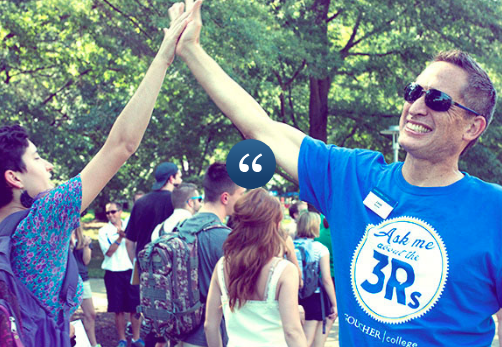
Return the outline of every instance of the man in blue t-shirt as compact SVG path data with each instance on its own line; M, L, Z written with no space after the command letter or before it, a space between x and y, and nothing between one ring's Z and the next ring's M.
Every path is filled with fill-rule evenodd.
M492 119L497 95L488 76L471 57L462 52L455 51L440 53L405 91L405 101L400 121L399 143L407 152L404 163L386 164L382 153L341 148L312 139L293 127L271 120L255 100L231 79L200 46L200 5L196 5L194 20L188 24L178 43L177 52L217 105L247 138L257 139L271 147L279 164L300 183L300 199L313 204L336 228L332 233L335 275L340 323L340 346L489 346L496 330L491 316L498 311L502 302L502 261L499 256L502 248L502 221L499 210L502 205L502 190L500 186L484 182L457 169L460 155L473 145Z

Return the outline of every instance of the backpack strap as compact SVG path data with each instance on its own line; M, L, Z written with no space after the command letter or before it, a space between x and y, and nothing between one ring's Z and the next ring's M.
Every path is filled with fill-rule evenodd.
M7 271L12 274L12 271L10 267L10 256L11 246L10 239L12 235L22 220L28 216L30 209L19 211L12 214L5 218L0 224L0 236L1 240L8 238L7 242L0 242L0 254L6 255L5 256L8 261L8 267Z
M6 217L0 224L0 236L8 235L9 236L13 233L21 221L25 218L26 218L30 211L30 209L26 209L16 212L15 212Z
M275 301L275 297L277 285L279 280L282 273L286 267L288 265L289 261L282 259L275 260L270 269L269 279L268 279L266 288L265 292L266 294L265 301L271 303Z
M216 268L218 272L218 280L223 299L228 300L228 292L225 281L224 274L224 268L225 258L221 257L216 266Z
M165 235L166 233L164 229L165 223L165 219L161 224L156 227L156 230L158 227L158 235L159 237Z
M223 224L218 223L214 224L210 224L201 228L196 231L185 231L185 223L186 223L191 219L189 218L188 218L178 224L175 228L181 238L185 239L188 243L193 243L197 235L202 232L208 231L214 229L226 229L230 231L233 230L227 226Z
M66 317L69 317L69 315L71 308L77 305L73 300L76 294L78 285L79 277L78 265L76 261L75 257L71 249L68 253L67 265L65 274L59 296L64 303L64 312ZM66 325L64 328L66 329Z

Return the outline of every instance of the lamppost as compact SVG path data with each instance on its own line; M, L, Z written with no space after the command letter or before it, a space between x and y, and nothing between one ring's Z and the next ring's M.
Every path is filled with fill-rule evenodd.
M392 135L392 145L394 157L394 162L398 162L399 144L397 140L398 140L399 130L399 125L393 125L388 128L388 129L380 131L381 135Z

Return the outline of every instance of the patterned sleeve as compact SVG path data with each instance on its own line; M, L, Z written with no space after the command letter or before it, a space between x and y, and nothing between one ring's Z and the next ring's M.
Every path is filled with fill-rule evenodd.
M80 225L80 213L82 198L82 186L80 174L72 179L64 183L44 194L37 196L29 214L20 224L12 236L12 265L14 273L32 292L50 308L52 312L57 312L60 306L58 302L58 296L67 264L71 231Z

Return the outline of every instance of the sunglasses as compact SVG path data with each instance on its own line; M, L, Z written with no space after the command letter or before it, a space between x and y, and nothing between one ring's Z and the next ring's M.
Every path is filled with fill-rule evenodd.
M425 91L424 88L416 83L411 83L407 85L404 91L404 98L407 102L412 103L418 99L425 93L425 102L426 106L435 111L441 112L445 112L449 110L452 105L454 105L473 113L476 115L481 115L475 111L464 106L452 100L452 98L447 94L436 89L430 89Z
M190 200L198 200L200 204L203 200L203 196L195 196L197 197L192 197L187 200L187 204Z
M106 215L112 214L116 214L114 213L118 212L118 210L109 210L111 211L106 211Z

